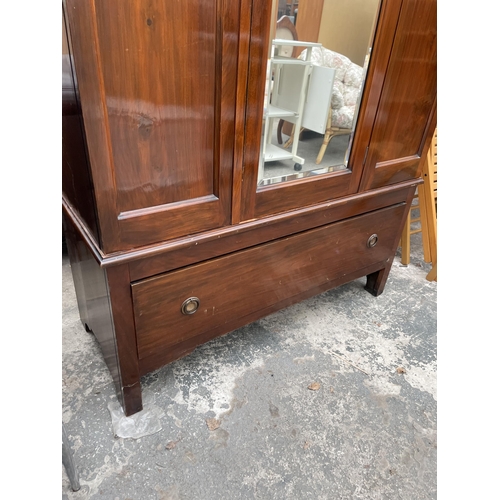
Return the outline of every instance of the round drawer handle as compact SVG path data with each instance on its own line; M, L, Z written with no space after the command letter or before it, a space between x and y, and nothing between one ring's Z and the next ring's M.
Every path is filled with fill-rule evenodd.
M368 238L367 242L367 246L368 248L372 248L377 244L378 240L378 236L377 234L373 234Z
M193 314L198 310L200 304L200 300L196 297L190 297L183 302L181 306L181 310L182 314L188 315Z

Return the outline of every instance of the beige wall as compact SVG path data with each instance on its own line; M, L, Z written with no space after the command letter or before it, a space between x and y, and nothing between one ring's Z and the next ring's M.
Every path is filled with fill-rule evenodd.
M374 20L378 10L379 0L324 0L323 8L318 40L324 47L344 55L358 65L363 66L372 31Z

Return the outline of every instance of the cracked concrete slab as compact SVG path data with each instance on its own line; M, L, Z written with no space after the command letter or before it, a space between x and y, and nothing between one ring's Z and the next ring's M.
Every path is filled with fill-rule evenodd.
M419 235L413 235L411 263L403 267L397 254L384 294L376 298L363 290L364 280L358 280L293 306L203 345L188 356L142 378L143 397L160 409L161 431L136 439L115 438L108 404L116 401L113 384L93 335L86 332L79 319L68 259L63 253L63 309L62 416L72 447L82 489L72 493L64 468L62 472L62 499L156 500L319 499L431 499L437 497L436 283L424 279L431 266L422 261ZM207 426L207 419L217 419L217 426Z

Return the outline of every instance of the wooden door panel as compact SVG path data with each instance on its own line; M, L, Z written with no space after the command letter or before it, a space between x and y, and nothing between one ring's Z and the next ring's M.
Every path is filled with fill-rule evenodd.
M246 114L241 132L245 137L243 154L241 158L241 182L235 180L241 190L234 195L241 198L239 218L233 213L233 221L237 222L259 218L299 208L346 195L357 188L360 176L353 176L350 169L317 176L257 188L258 167L261 151L261 142L266 69L270 36L270 29L272 0L252 0L253 11L249 27L250 38L248 62ZM236 165L235 172L239 172L239 165Z
M213 154L215 115L216 2L208 2L147 0L149 1L109 1L96 3L97 32L100 52L118 199L118 209L123 212L205 196L213 193Z
M234 124L238 15L238 3L227 0L171 0L67 0L72 29L77 30L79 39L93 39L94 52L83 46L75 51L75 58L79 59L81 94L89 104L83 111L87 129L99 128L99 132L89 134L94 147L93 170L109 170L108 177L96 175L96 189L101 195L103 203L97 198L98 210L103 217L111 212L112 221L108 230L103 231L103 245L106 252L120 251L222 226L230 221L230 212Z
M402 7L393 48L374 125L361 184L361 190L371 189L385 185L408 180L418 176L420 161L435 128L435 117L437 82L437 41L436 0L405 0Z
M358 119L346 169L272 185L257 188L258 169L262 128L265 77L266 71L267 49L269 41L270 8L271 0L253 0L253 10L259 15L252 15L249 25L250 39L248 71L246 84L248 89L244 125L240 129L245 138L243 155L235 166L235 175L242 177L236 179L233 198L241 200L241 205L233 204L234 208L239 210L239 214L233 214L233 223L260 218L343 197L357 192L362 178L364 161L381 92L383 79L387 68L401 7L402 0L381 0L373 37L371 55L360 105Z

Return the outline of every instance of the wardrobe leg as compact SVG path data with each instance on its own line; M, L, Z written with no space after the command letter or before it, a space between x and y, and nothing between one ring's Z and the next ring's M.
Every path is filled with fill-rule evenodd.
M383 293L385 286L391 267L390 265L367 276L367 282L364 288L375 297L380 295Z
M137 348L130 283L129 271L127 264L106 269L110 298L110 302L114 328L114 333L117 355L119 362L120 381L119 394L125 415L129 416L142 410L142 394L137 353Z

